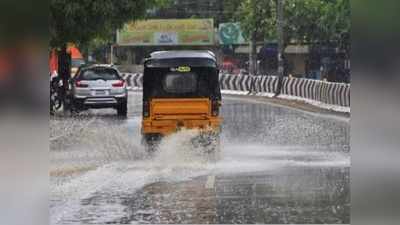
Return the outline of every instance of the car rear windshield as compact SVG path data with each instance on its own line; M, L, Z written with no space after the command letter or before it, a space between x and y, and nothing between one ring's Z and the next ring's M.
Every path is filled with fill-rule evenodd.
M119 80L120 78L117 71L113 69L109 68L90 68L92 69L83 70L80 75L79 78L81 80Z
M163 82L163 87L166 92L173 93L181 94L186 93L191 93L196 91L197 87L197 75L194 73L185 73L173 72L165 75Z

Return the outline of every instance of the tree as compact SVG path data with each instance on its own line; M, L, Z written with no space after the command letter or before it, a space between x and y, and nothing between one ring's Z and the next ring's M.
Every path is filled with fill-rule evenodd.
M312 44L316 43L328 45L333 44L341 48L346 49L349 47L350 43L348 36L350 32L350 4L349 0L304 0L300 1L292 0L286 0L285 12L287 20L286 23L286 32L288 35L288 41L294 40L298 43L303 43Z
M291 43L298 44L317 45L325 45L336 46L343 50L348 54L350 47L350 0L285 0L284 9L284 28L283 45L285 47ZM234 17L239 19L241 23L245 37L259 41L273 41L277 40L276 26L277 22L277 0L244 0L240 5ZM254 51L250 54L254 56ZM250 37L255 36L255 38Z
M348 36L350 29L350 0L285 0L284 12L285 24L285 34L284 41L286 46L293 41L297 43L336 43L340 46L345 46L349 44L349 40L343 37ZM242 2L235 16L239 19L242 24L244 35L249 37L251 31L258 28L258 39L265 40L276 40L276 0L247 0ZM252 12L251 5L251 1L256 1L257 10Z
M271 6L272 5L270 0L245 0L240 5L236 14L240 21L244 36L246 39L250 40L250 48L251 50L249 56L249 71L253 76L256 72L256 47L257 41L263 41L272 33L269 29L271 26L269 18L271 18L272 13Z
M151 8L158 4L162 4L166 0L84 0L51 0L50 9L50 43L51 47L60 47L66 43L71 42L79 44L88 42L94 38L99 37L106 37L112 34L117 29L122 27L125 22L138 19L145 16L146 10Z
M166 0L51 0L50 5L49 29L50 31L50 48L61 48L59 56L59 74L64 82L63 92L65 97L69 75L68 56L66 52L67 43L71 42L79 45L83 45L88 43L95 38L109 38L115 30L121 28L125 22L138 19L143 17L148 9L158 4L163 4Z
M149 17L154 18L160 19L181 18L213 18L216 25L217 24L226 22L234 18L235 13L242 0L177 0L167 0L166 4L153 10L149 13Z
M222 0L221 3L222 10L221 21L224 22L238 22L237 18L237 14L238 10L241 5L243 1L244 0Z
M310 52L308 60L312 63L313 70L323 65L322 77L334 80L337 79L331 76L337 74L333 72L338 66L338 61L331 57L334 49L338 49L343 60L349 59L350 53L350 4L349 0L306 0L302 1L288 0L290 4L287 5L286 11L288 18L286 29L289 35L289 41L293 41L294 43L305 44L309 46ZM319 61L325 58L330 60ZM346 70L340 70L342 74Z

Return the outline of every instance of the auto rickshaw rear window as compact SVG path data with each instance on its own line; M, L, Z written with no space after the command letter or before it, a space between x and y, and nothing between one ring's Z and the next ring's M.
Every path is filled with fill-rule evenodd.
M163 88L166 92L171 93L179 94L190 93L196 92L197 88L197 75L194 73L187 73L173 72L165 75L163 82Z
M220 99L220 93L217 70L215 68L207 67L191 67L191 72L187 72L171 71L171 67L163 68L146 68L145 66L143 81L143 99L158 98L209 98L216 98Z

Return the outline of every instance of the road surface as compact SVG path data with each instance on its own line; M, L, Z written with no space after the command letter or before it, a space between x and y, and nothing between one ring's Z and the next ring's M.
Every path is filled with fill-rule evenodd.
M183 131L162 141L158 154L148 159L140 142L141 94L133 91L129 97L128 119L116 119L114 110L92 110L74 118L62 117L51 120L53 137L51 139L51 189L50 220L52 224L85 223L103 224L108 223L260 223L350 223L350 189L349 185L350 153L349 144L350 126L347 118L305 112L244 98L224 96L222 114L224 119L222 141L222 156L218 162L209 162L188 144L190 138L197 134L193 131Z

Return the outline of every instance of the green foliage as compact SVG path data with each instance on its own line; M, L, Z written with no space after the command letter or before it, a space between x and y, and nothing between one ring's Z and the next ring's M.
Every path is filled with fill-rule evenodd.
M148 15L152 18L162 19L181 18L213 18L215 23L216 24L228 22L233 19L238 7L243 0L163 0L166 1L162 4L158 4L159 7L152 11Z
M223 11L221 21L224 22L238 22L236 16L237 16L237 12L243 1L244 0L222 0L222 5Z
M253 31L257 39L264 39L269 37L276 32L269 29L274 25L270 23L276 20L271 20L272 16L273 18L272 0L245 0L239 5L238 10L235 15L240 21L244 36L247 40L250 36Z
M284 27L285 35L284 40L285 46L292 41L299 43L311 43L336 44L344 49L348 49L350 44L349 34L350 32L350 4L349 0L285 0L284 11L285 24ZM251 32L256 31L257 41L271 41L276 40L276 6L277 0L246 0L241 3L235 16L239 19L242 25L245 37L249 37ZM256 7L255 11L252 6Z
M109 38L115 30L121 28L125 22L143 17L148 9L158 4L165 4L166 0L51 0L50 5L50 45L53 47L57 47L69 42L73 42L79 44L85 44L95 38Z
M318 42L327 44L332 43L336 43L340 44L345 39L344 36L348 34L350 30L350 5L349 0L305 0L301 1L291 0L286 0L287 3L285 7L286 27L287 33L291 34L291 39L301 43L313 43Z

